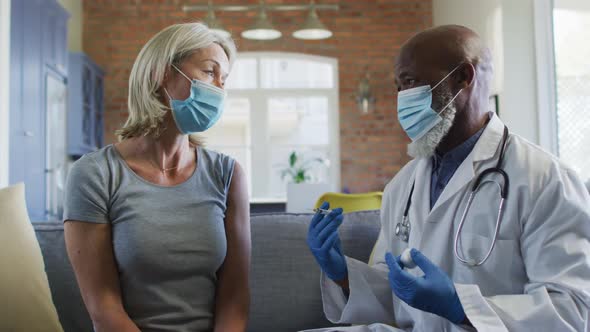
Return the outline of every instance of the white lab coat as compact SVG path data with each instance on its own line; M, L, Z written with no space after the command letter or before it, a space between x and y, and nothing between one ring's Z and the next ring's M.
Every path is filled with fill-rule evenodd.
M384 256L387 250L398 256L408 246L418 249L448 274L453 281L467 317L478 331L588 331L590 300L590 198L583 183L574 172L556 158L518 136L510 134L503 166L510 179L509 193L497 242L491 255L483 266L469 267L459 262L454 255L453 241L474 177L487 168L495 166L498 158L504 125L494 114L471 153L459 167L431 210L429 205L430 195L431 159L414 160L404 167L386 187L381 212L381 231L373 257L375 262L371 265L346 257L349 274L350 295L347 300L339 287L323 275L321 281L324 311L328 319L334 323L364 324L385 323L354 327L350 331L400 331L386 325L393 325L404 331L470 331L471 327L454 325L444 318L412 308L396 297L390 289ZM461 237L464 251L470 257L483 257L491 242L495 225L499 201L499 189L492 182L481 187L467 216ZM409 215L412 228L409 243L402 242L394 233L395 226L401 220L411 186L415 178L416 183ZM421 274L420 269L412 269L410 273Z

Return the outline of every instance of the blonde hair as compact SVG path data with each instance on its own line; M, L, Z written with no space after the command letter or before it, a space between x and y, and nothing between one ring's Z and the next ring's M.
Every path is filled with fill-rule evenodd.
M159 136L164 129L162 125L164 116L170 108L160 101L160 96L158 91L162 84L167 70L173 65L179 66L184 60L198 50L206 48L215 43L221 46L228 57L231 67L235 59L236 48L232 39L223 37L212 31L205 25L201 23L183 23L170 26L160 31L147 42L139 53L132 68L129 79L128 109L129 115L124 126L116 132L120 140L136 137L150 135ZM191 142L199 143L198 137L191 136Z

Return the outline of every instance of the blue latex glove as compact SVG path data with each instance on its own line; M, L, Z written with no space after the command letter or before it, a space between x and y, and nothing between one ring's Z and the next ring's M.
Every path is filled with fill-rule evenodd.
M342 208L337 208L327 215L316 213L312 219L309 228L307 238L307 243L316 260L325 274L331 279L335 281L339 281L344 280L347 276L347 268L345 259L340 246L340 240L338 234L338 227L343 223ZM325 202L321 205L321 209L329 209L329 204Z
M416 277L403 270L403 265L399 256L394 258L391 253L387 253L385 258L390 270L389 277L390 285L396 296L414 308L441 316L456 324L462 323L466 316L453 283L446 273L433 263L420 252L415 249L411 249L411 255L413 260L424 273L423 277Z

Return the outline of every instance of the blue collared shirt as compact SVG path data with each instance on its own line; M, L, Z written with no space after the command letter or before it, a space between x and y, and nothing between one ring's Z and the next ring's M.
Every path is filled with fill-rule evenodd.
M473 149L475 145L485 129L485 126L464 142L442 156L437 150L432 158L433 163L432 167L430 193L430 208L432 208L457 169Z

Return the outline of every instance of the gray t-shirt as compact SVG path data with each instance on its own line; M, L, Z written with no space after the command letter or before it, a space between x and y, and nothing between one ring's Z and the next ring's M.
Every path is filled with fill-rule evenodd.
M197 148L197 168L188 180L176 186L168 187L149 183L131 170L116 149L111 145L86 155L74 163L69 175L66 187L64 220L72 220L95 223L110 223L112 227L114 253L119 274L123 304L129 316L143 332L158 331L208 331L213 329L214 308L217 279L216 272L224 261L227 247L224 223L227 196L235 162L230 157L202 148Z

